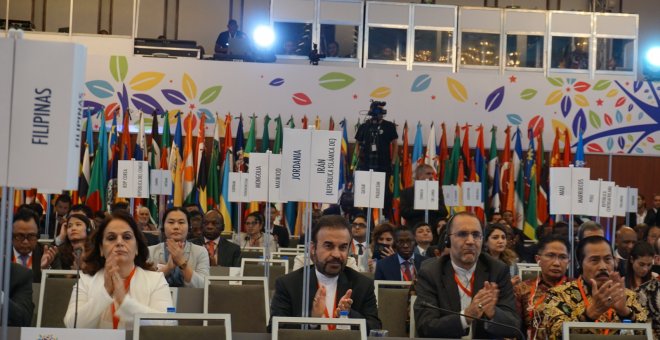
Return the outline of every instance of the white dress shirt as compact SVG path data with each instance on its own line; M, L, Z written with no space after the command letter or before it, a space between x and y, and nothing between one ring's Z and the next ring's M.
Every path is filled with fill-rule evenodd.
M476 263L469 269L465 269L456 265L452 260L451 264L459 280L464 287L470 287L470 282L476 268ZM465 293L462 289L458 288L459 295L461 304L461 309L460 313L463 314L465 313L465 309L470 305L472 298ZM464 329L469 327L466 319L464 316L460 316L461 324ZM467 336L471 339L471 334ZM473 296L476 292L473 291ZM471 326L470 328L470 334L471 332Z
M334 309L335 305L337 289L338 276L333 277L329 277L321 273L317 270L315 270L319 286L324 286L326 289L325 303L329 318L334 318ZM327 325L323 325L322 329L327 329Z

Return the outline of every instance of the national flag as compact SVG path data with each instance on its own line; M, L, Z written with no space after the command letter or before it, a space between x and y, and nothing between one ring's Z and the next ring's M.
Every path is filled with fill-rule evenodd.
M194 186L195 188L195 172L193 144L193 119L194 115L191 111L184 123L186 136L185 137L183 161L184 161L183 166L184 166L183 173L183 195L185 203L194 203L195 199Z
M143 111L139 111L139 125L138 134L135 147L133 154L133 158L138 161L142 161L146 160L147 152L147 148L145 132L145 123Z
M477 179L481 184L481 201L483 202L483 206L476 209L477 216L481 218L481 220L485 222L485 213L484 208L486 205L487 199L487 183L488 179L487 172L487 165L485 155L484 138L483 131L484 129L482 124L477 129L478 133L479 132L478 136L476 150L475 148L474 167L475 169L470 171L476 172Z
M321 120L319 116L317 115L315 119L314 128L317 130L321 130Z
M279 117L275 118L276 126L276 132L275 139L273 143L273 154L281 154L283 138L283 129L282 120L280 115L277 116Z
M131 142L130 131L130 118L131 120L130 114L127 110L124 114L122 128L121 140L120 151L120 160L131 160L133 157L133 146Z
M553 167L558 167L562 166L562 161L560 157L559 151L559 147L560 133L558 128L556 128L555 131L555 136L551 153L550 158L550 166Z
M497 169L499 165L499 161L497 153L498 152L497 147L496 138L497 128L494 124L490 130L491 134L491 141L489 151L488 163L487 167L488 175L487 195L490 198L486 204L488 214L495 212L500 212L499 197L496 199L497 207L493 206L494 200L493 202L495 183L499 190L499 176L496 175Z
M439 159L438 159L440 170L438 174L438 179L441 181L445 178L445 170L446 164L449 159L449 154L447 140L446 127L444 121L441 125L442 134L441 135L439 149Z
M149 167L150 169L155 170L160 169L160 141L158 119L158 115L155 109L152 114L152 119L151 138L147 142L151 147L148 153ZM151 194L147 203L148 208L150 212L151 218L154 222L159 220L159 199L158 195Z
M571 147L570 136L570 132L567 128L564 131L564 139L563 160L563 164L560 166L568 167L571 163Z
M297 216L297 202L287 202L285 210L285 221L290 233L295 236L295 227ZM279 140L276 136L276 143L274 149L281 150L282 145L282 137L281 139L282 132L280 132L280 136ZM295 123L292 115L287 122L288 128L295 129ZM281 125L281 118L278 125L282 126Z
M93 136L92 113L88 111L87 115L86 124L85 129L86 127L85 150L83 156L81 169L79 178L78 189L78 194L80 201L84 203L87 198L89 187L91 173L90 164L90 157L94 155Z
M548 192L549 168L548 170L547 162L545 162L543 141L542 140L542 133L539 133L538 140L536 158L537 165L536 170L537 192L537 211L536 213L539 225L540 225L548 221L549 217Z
M461 212L466 210L463 202L462 185L463 185L465 176L464 171L465 167L464 164L464 160L459 156L459 158L455 168L456 172L456 181L455 183L458 188L458 195L459 197L458 202L458 206L454 208L454 211Z
M105 196L107 181L107 169L108 159L107 134L106 130L104 113L101 111L100 125L98 137L98 147L95 153L90 178L90 183L87 198L85 203L94 211L104 210L106 204L106 194Z
M523 202L526 202L528 197L531 181L531 169L536 167L535 153L536 151L534 140L534 134L532 129L528 129L528 135L529 142L528 149L524 157L524 165L523 163L524 168L525 188L525 193Z
M462 128L464 130L464 134L463 143L461 151L462 157L465 161L464 162L465 170L464 168L464 173L469 175L471 170L470 169L471 164L470 164L469 160L472 159L471 154L470 156L469 137L469 131L472 126L472 125L466 123Z
M169 162L171 154L171 146L172 144L170 128L170 121L169 112L165 111L163 115L164 122L162 138L161 145L161 158L160 169L170 171L170 175L173 173L170 167ZM161 199L159 202L159 208L162 212L173 205L173 199L172 193L168 194L164 196L164 201ZM171 176L171 180L175 179Z
M500 195L501 197L500 188L500 164L496 163L495 165L493 185L489 200L491 209L493 213L497 212L501 212L501 208Z
M459 161L461 158L460 129L457 124L455 132L454 144L453 144L450 158L447 161L445 165L445 171L443 181L443 185L456 185L459 175ZM464 173L462 168L461 173L462 174ZM460 179L463 180L463 178Z
M521 133L519 128L518 128L515 135L516 140L515 147L513 154L513 165L514 173L517 174L515 182L514 204L513 215L517 223L516 227L522 230L524 221L524 204L525 190L524 167L522 163L523 159L523 154L521 140Z
M172 190L173 194L171 200L168 204L168 208L173 206L178 207L183 206L185 196L184 195L183 181L184 173L183 155L180 150L183 148L181 117L182 113L180 112L176 114L176 126L170 154L169 165L169 169L172 174Z
M200 120L197 141L197 149L196 178L195 177L196 188L195 192L197 196L196 203L201 209L204 214L208 211L207 184L208 182L208 174L207 161L205 149L205 125L206 115L202 114Z
M421 122L418 122L416 130L415 138L413 147L412 162L413 167L412 171L414 172L418 165L422 163L424 155L423 156L422 126Z
M515 186L514 181L515 176L513 166L511 148L510 146L511 142L511 137L510 133L511 127L507 126L505 130L505 144L502 159L502 164L500 168L500 186L501 196L500 201L503 207L502 208L503 211L513 211L515 198L514 197Z
M348 178L347 179L348 146L347 123L345 117L339 124L342 129L341 154L340 159L339 185L339 198L344 191Z
M243 119L242 114L237 118L239 122L236 134L236 140L234 144L234 159L237 163L235 171L240 172L245 172L245 168L243 162L243 156L245 141L243 127Z
M335 127L335 123L333 117L331 116L329 120L329 124L328 129L330 131L334 131Z
M108 144L106 144L108 148L108 174L107 179L108 179L105 190L106 199L105 200L106 206L103 208L107 211L111 211L111 206L116 200L115 194L117 191L117 183L118 161L120 157L120 151L118 141L117 116L119 113L118 108L114 114L111 129L108 135Z
M575 157L574 164L575 167L583 167L586 165L584 153L583 136L583 134L581 130L578 135L578 141L576 147Z
M264 119L264 126L263 130L261 147L260 152L265 153L270 149L269 126L271 119L267 113Z
M437 149L434 124L432 121L428 137L427 142L426 152L424 158L424 164L429 165L433 168L434 172L434 176L438 176L437 175L439 168L437 153Z
M230 208L230 204L228 200L229 184L229 175L231 167L232 159L231 150L226 150L225 161L223 165L222 178L222 192L219 199L219 205L218 209L223 216L224 224L224 234L232 234L232 217Z
M398 227L401 223L400 199L401 185L401 181L400 166L401 162L398 154L394 154L394 167L392 175L390 178L390 189L393 193L392 198L392 215L393 223Z
M533 208L537 206L537 189L536 172L535 167L532 166L530 176L530 193L528 203L528 207L529 207L526 211L523 232L529 239L536 240L536 229L538 225L537 209Z
M305 114L301 120L302 124L302 129L308 129L308 118Z
M234 144L232 136L232 131L231 127L233 119L230 113L225 116L224 127L224 138L223 145L221 150L221 159L224 164L227 151L230 151L233 156L234 148ZM230 169L233 171L233 165Z
M358 164L359 158L359 143L355 143L350 165L349 177L352 181L352 175L356 169ZM357 131L360 125L360 120L358 117L358 120L355 126L354 125L354 130Z
M409 144L408 127L407 120L404 124L402 139L403 143L402 152L402 157L401 161L402 165L402 173L401 175L403 188L408 188L413 186L412 163L411 157L409 149Z
M220 165L221 167L220 158L220 132L221 126L217 112L215 115L215 120L214 133L209 168L207 183L207 209L216 209L219 207L221 190L221 180L220 176L221 172Z
M249 157L250 153L256 152L256 114L249 118L251 119L250 128L247 140L243 154L244 158L244 166L247 165L249 166ZM259 212L259 204L255 201L251 201L248 205L248 209L244 212L247 214L254 212Z

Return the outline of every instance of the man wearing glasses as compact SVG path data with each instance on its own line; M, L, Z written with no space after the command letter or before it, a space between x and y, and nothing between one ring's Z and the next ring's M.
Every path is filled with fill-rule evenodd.
M403 281L414 281L417 273L423 261L428 259L424 256L414 254L415 243L413 233L407 229L398 229L395 234L394 241L396 253L377 262L374 280L380 280Z
M203 216L202 229L202 233L203 237L192 240L192 243L203 246L207 249L211 266L240 267L241 263L241 252L239 246L221 237L221 233L224 228L224 221L222 215L216 210L210 210Z
M615 261L610 244L603 236L590 236L581 240L578 246L577 253L581 276L572 282L564 284L549 290L545 300L544 319L540 328L547 332L547 339L562 339L563 322L577 321L582 322L621 322L626 319L635 322L647 322L647 311L639 304L635 292L625 288L624 281L615 270ZM606 329L587 329L579 331L591 334L611 335L617 331Z
M360 272L367 272L368 270L367 260L365 258L369 259L369 255L370 251L369 246L366 242L366 236L368 231L366 217L361 214L355 216L351 225L353 238L350 250L350 255L354 257Z
M555 235L551 235L539 241L538 248L538 252L534 257L541 270L536 277L524 281L514 287L514 292L516 299L516 307L523 323L522 330L527 333L527 339L533 339L537 337L537 331L541 322L543 321L544 301L549 289L564 284L567 280L566 272L569 262L570 257L568 253L569 246L565 238Z
M430 259L424 262L418 273L416 287L417 299L414 307L418 335L422 337L459 338L467 336L484 339L508 337L515 337L518 333L514 330L520 327L520 319L515 309L515 302L508 267L503 263L481 252L483 241L483 230L479 219L472 213L462 212L454 215L447 223L448 234L444 241L449 251L449 255ZM483 318L514 327L510 328L475 320ZM453 311L454 313L442 311L437 308Z
M13 219L13 233L12 237L13 247L13 251L12 262L19 264L33 270L33 282L37 283L41 282L41 270L52 268L57 269L61 268L57 248L58 247L45 245L43 247L38 244L39 233L37 222L40 219L34 211L27 209L19 209Z

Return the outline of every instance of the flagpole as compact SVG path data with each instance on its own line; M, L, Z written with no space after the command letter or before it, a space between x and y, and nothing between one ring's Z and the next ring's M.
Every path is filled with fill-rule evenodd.
M7 339L8 328L8 312L10 292L10 274L12 246L9 228L5 228L6 224L2 230L1 234L5 235L3 244L0 248L3 252L1 253L5 260L3 264L2 272L1 276L2 280L3 293L5 298L5 303L2 304L2 321L0 325L1 330L0 335L0 339ZM11 187L7 188L3 188L3 200L7 193L9 198L4 202L2 202L2 216L6 215L8 218L2 220L7 223L13 219L13 209L10 209L10 205L14 200L14 188Z
M8 202L7 195L7 188L2 186L2 196L0 199L0 254L5 254L5 237L9 238L9 231L6 227L7 221L7 206ZM0 256L0 289L4 291L3 287L4 281L4 270L5 266L10 266L9 262L10 257ZM8 327L6 323L2 322L0 325L0 334L1 338L6 339L7 337L7 329ZM3 306L8 305L8 303L4 303ZM4 307L3 309L2 315L4 315Z
M599 198L598 207L598 214L596 217L596 222L600 224L600 200ZM598 181L598 189L599 197L600 197L602 182L602 178L599 178Z
M266 225L265 223L266 231L264 238L264 275L269 281L270 277L270 241L272 229L270 218L271 213L270 204L270 197L269 192L267 192L266 199L265 215ZM271 152L269 149L267 152L267 160L266 169L270 169L270 160ZM266 188L269 188L269 176L266 176Z
M608 156L608 181L612 181L612 153L611 150ZM612 239L611 244L612 242L612 246L614 249L614 240L615 236L614 235L616 232L616 217L614 214L612 218L613 225L611 230L612 234ZM607 230L610 230L610 219L608 219Z
M368 248L370 244L370 235L372 231L371 229L372 221L372 212L371 193L369 193L369 200L367 209L367 213L366 220L367 228L365 244ZM362 266L368 271L370 270L368 265L369 259L369 255L363 256L362 261ZM371 178L373 174L373 170L369 169L369 191L371 191L371 185L372 181ZM374 252L378 250L374 245ZM370 255L373 256L373 254Z
M426 206L425 211L425 216L424 220L428 225L429 221L429 213L428 206ZM428 193L429 195L428 188L428 184L429 180L427 178L425 181L426 186L426 190L427 200L428 202ZM414 234L414 231L413 232Z
M569 214L569 235L570 247L571 247L570 251L571 251L570 255L572 260L575 259L575 247L574 226L574 216L573 214ZM569 266L569 277L574 278L575 270L575 269L573 265Z
M49 237L49 226L50 220L51 206L50 201L51 203L51 195L49 192L46 196L47 205L46 210L46 217L45 221L44 230L45 234L42 235L42 238L48 239Z
M311 270L310 266L310 251L309 251L311 239L312 208L312 202L310 201L306 203L305 219L306 225L304 226L305 232L304 264L303 290L303 294L302 317L309 317L309 311L310 287L309 288ZM303 325L303 329L307 329L307 325Z
M625 220L626 226L633 228L630 225L630 215L628 211L628 206L631 204L629 203L628 203L625 209ZM627 186L626 195L629 199L630 197L630 195L628 193L631 187ZM636 202L635 205L636 207Z

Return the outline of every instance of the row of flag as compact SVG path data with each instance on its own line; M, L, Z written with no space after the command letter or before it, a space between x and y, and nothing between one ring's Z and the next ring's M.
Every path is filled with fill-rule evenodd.
M275 155L282 152L283 127L296 128L293 117L284 124L280 116L273 119L265 115L260 147L257 148L256 115L251 116L249 131L245 138L243 116L235 117L228 113L222 121L216 116L209 152L205 132L205 116L201 116L195 137L193 113L183 114L152 114L151 134L145 133L145 113L138 112L138 133L134 140L129 133L130 113L124 112L122 118L121 133L118 128L119 112L114 115L109 130L105 124L100 124L95 144L92 123L92 114L87 115L84 149L81 161L78 191L72 192L73 202L85 204L95 210L109 210L113 203L123 200L117 197L117 160L140 160L149 162L150 169L170 170L172 180L172 194L163 196L153 195L148 199L136 199L134 205L148 206L154 221L158 221L159 213L168 207L194 203L204 212L214 208L221 212L225 221L225 231L229 233L237 222L237 205L228 201L228 178L231 171L247 172L250 153L272 151ZM541 131L513 129L509 126L504 130L505 142L503 151L497 151L497 126L490 127L491 143L487 154L484 140L485 126L456 125L451 149L448 145L449 134L444 123L440 125L440 142L436 137L436 126L432 121L425 148L423 142L421 122L417 124L413 147L409 147L409 129L406 121L403 126L401 151L393 155L394 165L389 185L393 195L392 211L384 213L396 224L401 224L400 209L400 195L402 190L414 184L414 168L421 163L433 167L440 185L461 185L466 181L481 182L484 206L479 208L451 207L455 212L470 209L484 221L494 212L513 211L517 225L529 238L534 239L537 226L552 220L548 212L548 175L550 166L570 166L571 162L571 132L556 130L550 158L546 161ZM358 162L358 155L354 151L349 161L348 124L345 118L338 124L342 134L339 191L343 191L351 180ZM295 236L301 234L306 203L290 202L276 207L284 213L282 223L287 225ZM45 198L34 190L16 191L15 206L34 201L45 202ZM575 159L575 166L585 165L580 134ZM266 207L254 201L241 210L246 214ZM301 128L322 129L320 117L311 126L305 115ZM269 126L273 120L276 125L276 137L271 141L269 134ZM470 147L470 134L477 132L477 140L474 149ZM236 137L232 137L232 123L238 121ZM331 117L327 129L334 130L336 125ZM525 135L528 142L527 151L521 146ZM174 134L171 133L170 120L175 121ZM376 222L382 213L376 210L374 214ZM159 120L164 123L160 134ZM324 208L314 203L314 209Z

